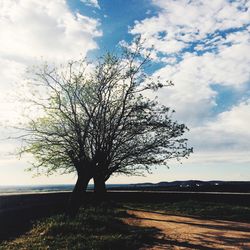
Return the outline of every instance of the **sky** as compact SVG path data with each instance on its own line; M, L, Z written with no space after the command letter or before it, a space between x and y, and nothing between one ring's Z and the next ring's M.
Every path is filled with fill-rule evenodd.
M154 46L152 54L153 59L151 73L153 77L159 77L162 81L171 80L175 83L173 87L163 89L157 93L159 101L175 110L175 119L186 124L190 130L186 135L190 146L194 147L194 153L180 164L173 161L169 169L161 167L153 169L153 174L142 177L113 176L108 183L124 183L153 182L194 179L207 180L241 180L250 181L250 37L250 1L244 0L107 0L0 0L0 185L15 184L44 184L75 183L75 175L57 175L49 177L42 176L33 178L33 174L24 170L30 166L30 157L19 158L14 155L18 141L5 139L11 134L10 125L22 115L22 107L15 97L20 96L19 88L24 85L27 69L44 61L51 63L86 57L93 59L108 51L115 51L120 41L130 42L134 37L140 35L144 41L145 50Z

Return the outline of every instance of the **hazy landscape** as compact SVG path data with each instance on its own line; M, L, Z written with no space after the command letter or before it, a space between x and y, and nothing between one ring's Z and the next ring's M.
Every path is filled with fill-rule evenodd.
M244 181L207 181L191 180L186 181L175 181L171 182L149 183L125 184L106 184L107 190L113 191L112 190L151 191L162 191L199 192L222 192L245 193L250 193L250 182ZM16 186L12 185L0 186L0 195L7 194L13 194L36 193L59 192L72 191L75 185L65 184L59 185L22 185ZM94 184L89 184L87 189L91 192L94 188Z

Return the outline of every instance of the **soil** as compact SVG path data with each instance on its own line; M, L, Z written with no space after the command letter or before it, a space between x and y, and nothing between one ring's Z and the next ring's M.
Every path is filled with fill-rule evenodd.
M202 249L206 250L223 249L233 249L235 250L240 249L245 250L250 249L250 223L235 222L231 221L204 219L189 217L168 215L164 213L140 210L127 210L131 217L125 219L125 222L129 224L147 228L155 229L154 239L149 243L144 246L141 250L155 250L172 249L176 250Z

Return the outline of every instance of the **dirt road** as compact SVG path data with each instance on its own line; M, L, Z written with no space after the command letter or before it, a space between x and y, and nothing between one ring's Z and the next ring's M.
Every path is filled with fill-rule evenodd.
M154 241L143 249L152 249L156 250L165 249L183 249L187 250L192 249L201 249L205 250L218 249L233 249L235 250L240 249L245 250L250 249L250 223L244 223L227 221L217 220L206 220L189 217L167 215L163 213L133 210L127 212L133 216L126 219L126 223L142 227L155 228L157 232Z

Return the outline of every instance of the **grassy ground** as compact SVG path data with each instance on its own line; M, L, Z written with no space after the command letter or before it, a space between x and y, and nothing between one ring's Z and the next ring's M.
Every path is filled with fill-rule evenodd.
M81 209L79 213L74 219L68 218L63 215L52 216L34 223L31 230L25 234L15 239L0 243L0 250L8 250L51 249L55 250L62 249L97 250L138 249L146 243L148 244L153 243L154 236L159 232L152 228L141 228L136 226L132 226L124 224L122 219L127 217L126 209L140 209L148 211L157 211L169 214L191 216L196 216L204 218L223 219L250 222L250 207L237 206L215 203L187 201L182 202L168 203L158 203L154 204L148 203L140 203L112 204L105 204L96 208L90 205Z
M173 215L192 216L203 218L207 218L225 220L229 220L246 222L250 222L250 207L248 206L231 205L227 204L210 202L201 202L189 200L185 201L170 203L164 202L166 203L129 203L125 204L125 207L133 209L141 209L149 211L157 211L162 212Z
M122 222L122 218L127 216L127 211L104 205L102 207L96 208L90 206L81 209L78 215L74 219L65 217L64 215L60 215L52 216L46 219L41 220L34 223L32 230L14 240L1 243L0 248L2 250L8 250L51 249L57 250L70 249L93 250L108 249L112 250L123 249L137 249L141 247L143 242L150 241L150 236L153 236L151 228L144 230L138 227L126 225Z

